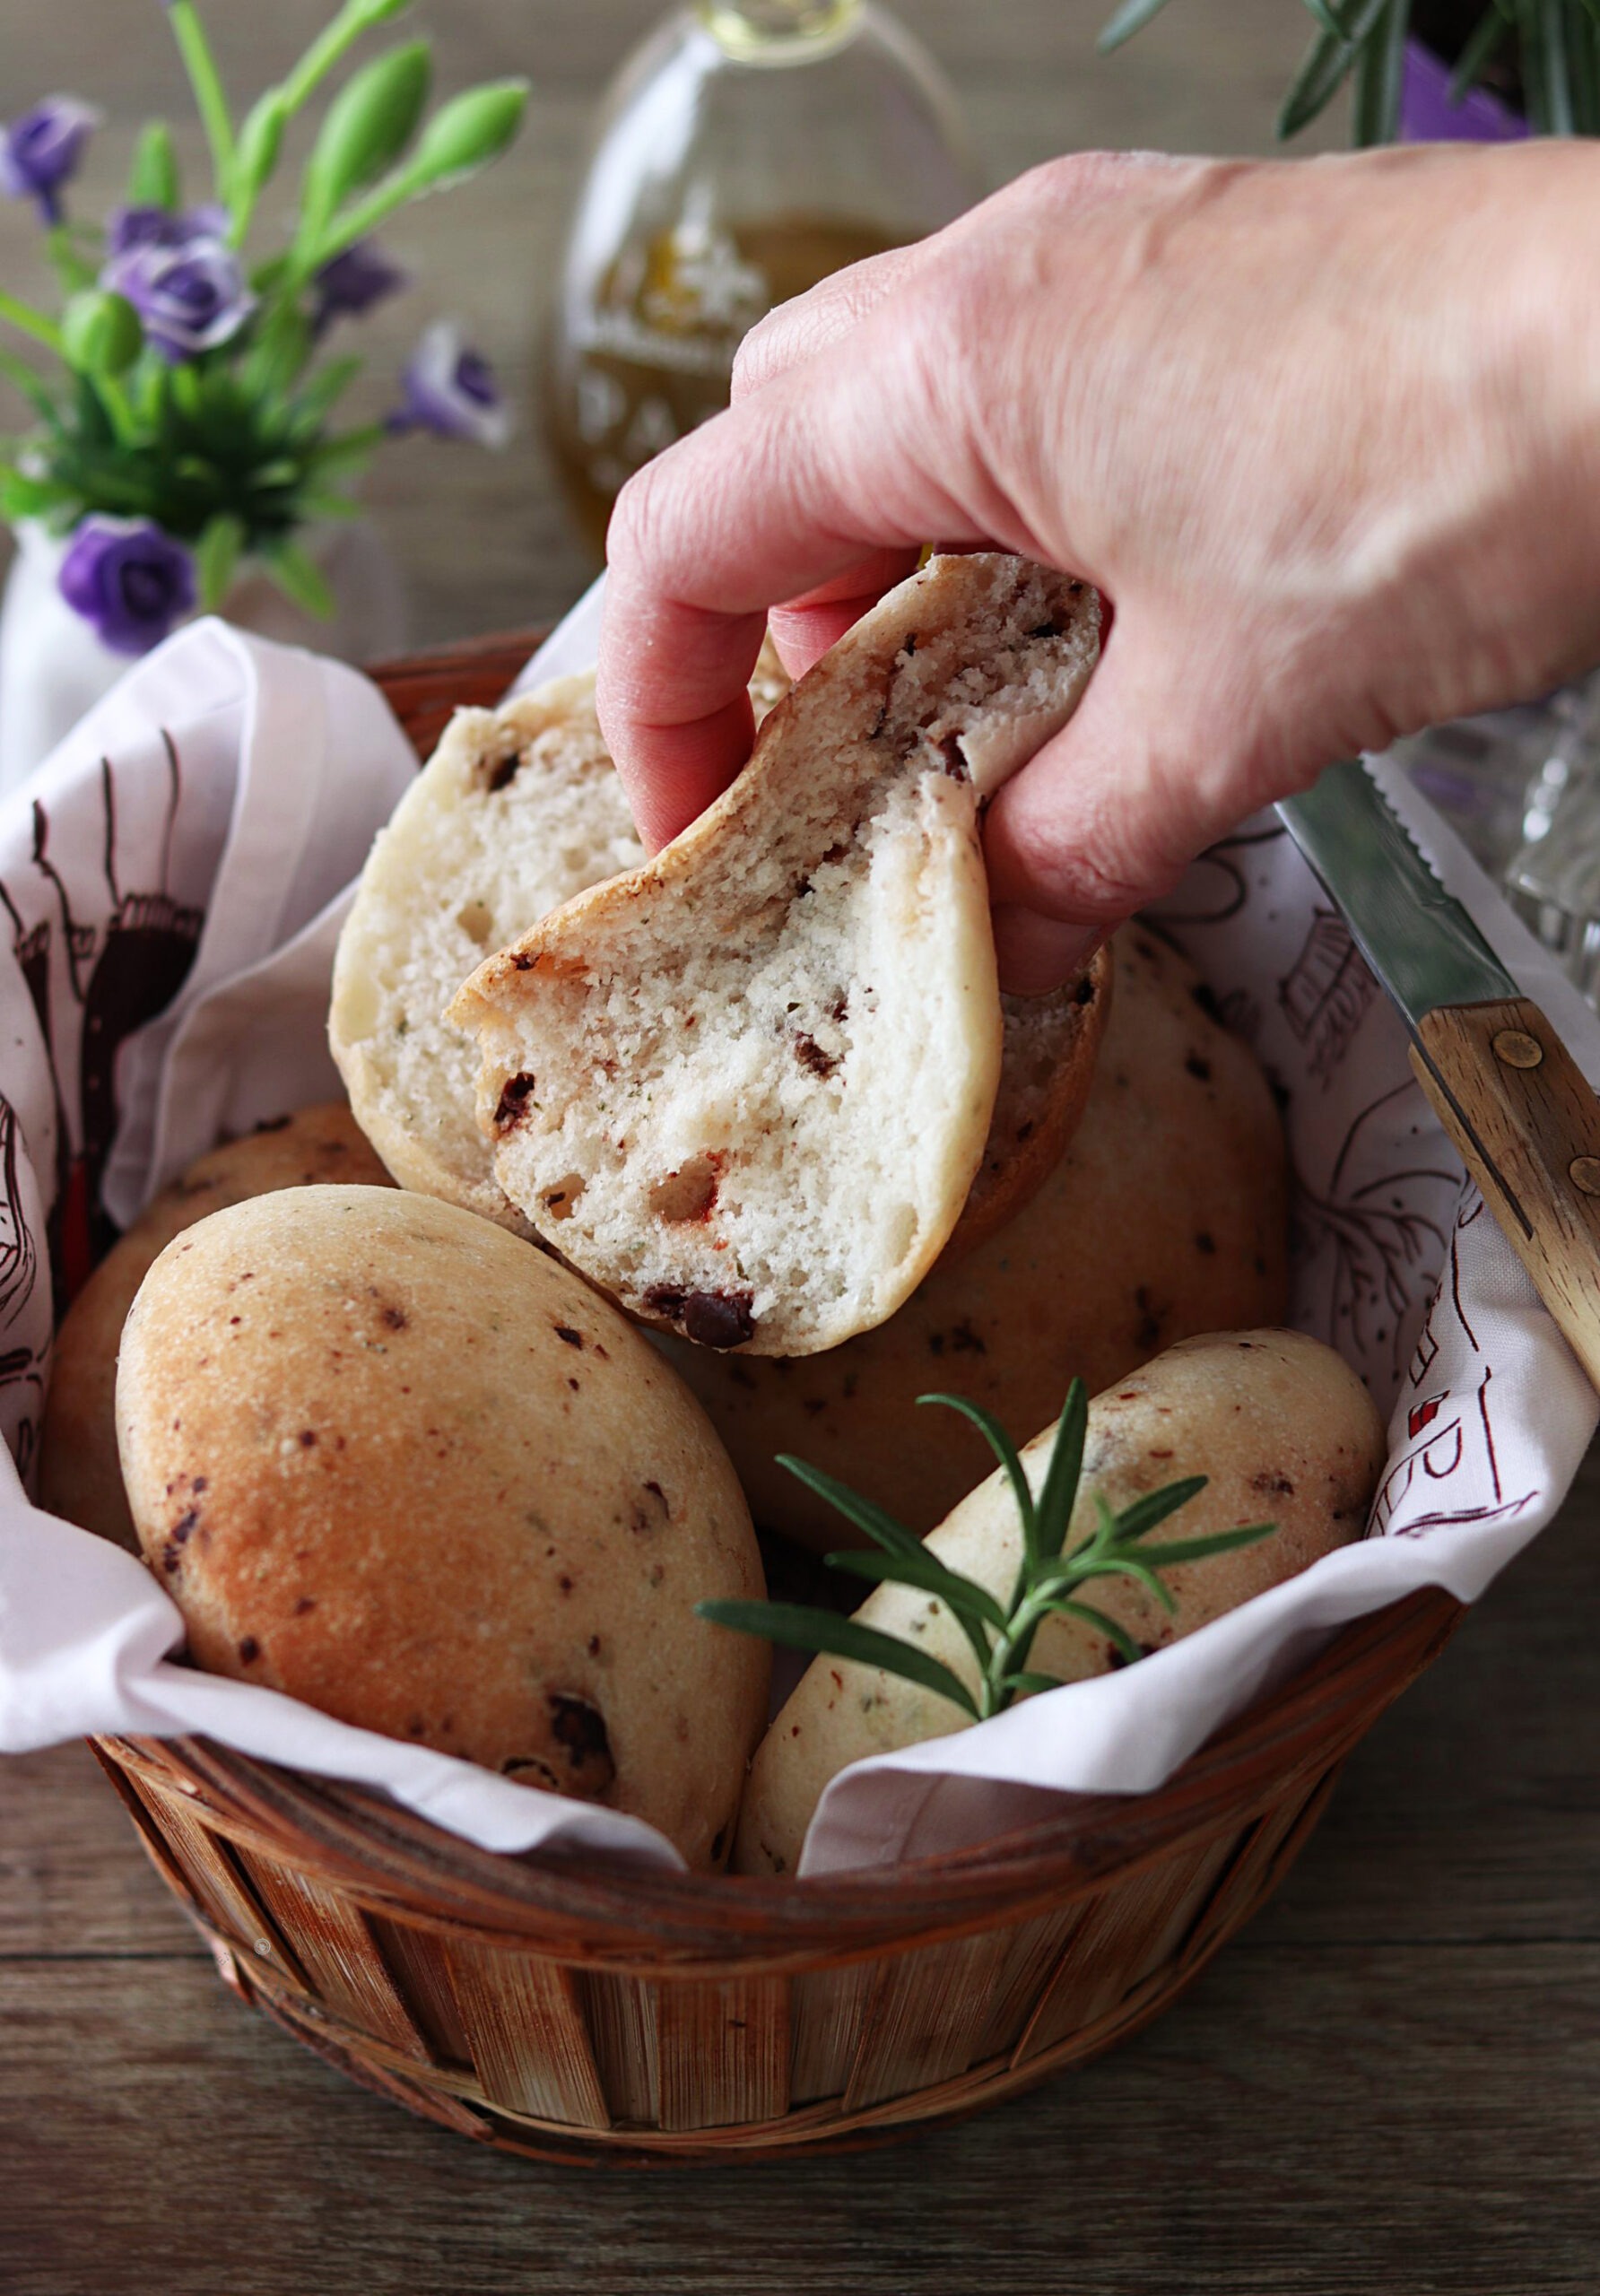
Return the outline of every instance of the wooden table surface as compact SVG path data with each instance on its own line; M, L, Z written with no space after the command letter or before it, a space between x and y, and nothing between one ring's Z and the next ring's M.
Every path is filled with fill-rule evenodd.
M893 2150L789 2167L654 2174L559 2171L487 2155L353 2089L227 1996L82 1748L0 1764L0 2291L6 2296L624 2296L958 2295L1029 2282L1060 2296L1592 2296L1600 2283L1600 1467L1592 1465L1559 1522L1469 1619L1448 1654L1368 1739L1285 1891L1169 2015L1113 2056L986 2117ZM1141 42L1098 62L1091 0L901 0L959 83L994 180L1077 144L1259 150L1309 22L1291 0L1179 0ZM380 363L434 312L457 311L524 399L562 208L601 79L656 13L651 0L457 0L431 10L442 84L526 69L537 89L519 150L480 186L428 204L387 237L419 274L418 291L370 330ZM416 642L553 616L588 572L563 525L531 422L504 458L408 443L376 473L370 498L409 576ZM157 9L118 0L0 0L0 116L55 88L82 89L109 109L86 188L114 186L140 117L182 102ZM211 0L227 69L240 87L277 66L325 11L319 0ZM22 291L38 281L27 213L0 204L0 279Z

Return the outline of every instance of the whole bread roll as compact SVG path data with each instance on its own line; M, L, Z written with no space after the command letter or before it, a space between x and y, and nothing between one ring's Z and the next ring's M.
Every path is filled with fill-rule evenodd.
M1177 1340L1201 1331L1276 1323L1287 1308L1286 1153L1282 1126L1267 1083L1248 1047L1218 1022L1195 969L1146 927L1135 924L1116 935L1117 987L1086 1110L1067 1152L1023 1209L958 1265L939 1264L891 1321L829 1352L793 1361L724 1357L674 1341L665 1344L724 1439L759 1522L823 1552L840 1544L839 1519L774 1460L778 1453L796 1454L874 1498L919 1534L933 1528L971 1485L987 1457L979 1436L951 1412L914 1407L927 1390L957 1389L995 1412L1014 1431L1051 1422L1074 1375L1093 1393Z
M1143 1536L1138 1552L1158 1565L1161 1547L1271 1520L1273 1535L1257 1543L1173 1566L1161 1575L1177 1608L1170 1613L1146 1587L1125 1578L1100 1577L1081 1587L1081 1599L1121 1627L1145 1654L1188 1634L1361 1535L1386 1452L1383 1420L1358 1378L1334 1351L1294 1330L1260 1330L1195 1336L1119 1379L1090 1405L1081 1483L1063 1550L1069 1554L1094 1533L1096 1492L1117 1511L1143 1494L1192 1474L1207 1477L1206 1488ZM793 1872L823 1787L851 1761L968 1727L964 1710L935 1692L878 1668L827 1657L815 1658L769 1730L752 1764L735 1847L736 1871L769 1874ZM1019 1513L1005 1471L995 1470L953 1509L926 1543L943 1562L1008 1604L1022 1552ZM908 1641L952 1669L974 1695L980 1681L973 1654L945 1605L919 1590L885 1584L854 1613L860 1623ZM1106 1633L1082 1618L1055 1613L1040 1623L1027 1665L1063 1683L1103 1673L1122 1661ZM1056 1431L1052 1425L1021 1453L1031 1492L1041 1490Z
M717 1632L692 1613L702 1596L760 1595L763 1581L750 1518L732 1469L701 1413L657 1352L566 1269L497 1225L429 1196L369 1188L313 1187L259 1198L210 1217L170 1244L147 1276L127 1320L116 1405L124 1474L145 1560L182 1610L199 1665L283 1691L343 1719L647 1819L699 1867L726 1857L748 1756L765 1719L769 1660L764 1647Z
M57 1335L41 1437L39 1504L48 1511L136 1552L137 1543L117 1458L114 1404L117 1355L126 1317L145 1274L170 1239L212 1212L274 1190L318 1184L387 1185L388 1176L343 1102L307 1107L273 1125L211 1151L157 1196L112 1248L76 1298Z
M478 1111L502 1189L561 1256L642 1321L715 1347L760 1356L813 1353L880 1323L902 1303L949 1240L983 1161L1001 1075L1003 1025L978 828L979 801L1071 716L1097 657L1100 602L1089 587L1017 557L995 552L935 558L853 624L764 720L747 766L717 801L653 860L573 900L479 966L448 1010L479 1041Z

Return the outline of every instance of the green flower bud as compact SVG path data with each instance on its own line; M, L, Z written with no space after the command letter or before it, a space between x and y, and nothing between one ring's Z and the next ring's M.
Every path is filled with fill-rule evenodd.
M413 0L348 0L348 5L343 13L348 22L365 32L403 13L413 4Z
M84 373L114 376L124 372L137 356L143 345L143 331L137 313L127 300L117 294L93 288L74 295L67 304L60 324L64 356L74 368Z
M442 106L424 128L407 174L414 188L434 188L459 179L495 160L515 138L521 123L528 95L528 82L512 78L467 91Z
M276 166L290 113L280 89L272 89L256 102L241 125L237 146L233 180L235 194L252 197L267 182Z
M302 204L301 240L314 239L338 205L392 165L411 139L426 103L430 76L430 51L426 43L419 40L389 51L353 75L330 106L306 170Z
M127 190L127 204L131 206L152 206L172 213L178 208L181 198L180 179L176 152L170 129L164 122L152 121L143 126L136 144Z

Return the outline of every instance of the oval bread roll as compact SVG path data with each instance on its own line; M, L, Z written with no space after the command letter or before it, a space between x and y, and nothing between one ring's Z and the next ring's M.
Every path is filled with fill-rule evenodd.
M192 1655L201 1666L284 1691L343 1719L647 1819L699 1867L726 1857L749 1752L765 1719L769 1661L762 1647L720 1634L692 1614L701 1596L760 1595L763 1581L750 1518L734 1474L703 1415L655 1350L571 1274L500 1227L431 1198L396 1190L315 1187L260 1198L212 1216L170 1243L146 1277L126 1324L117 1383L117 1429L130 1501L146 1561L185 1614Z
M791 1362L726 1358L670 1340L666 1351L701 1399L735 1464L758 1522L822 1551L839 1544L838 1519L774 1460L795 1453L880 1501L920 1534L930 1529L970 1487L987 1457L979 1436L952 1413L914 1406L928 1389L958 1389L1022 1429L1053 1421L1074 1375L1094 1392L1176 1340L1199 1331L1276 1322L1287 1309L1286 1167L1283 1129L1265 1077L1248 1047L1216 1021L1193 967L1137 924L1116 935L1117 989L1086 1110L1067 1152L1022 1210L958 1265L939 1264L893 1319L830 1352Z
M1383 1422L1359 1378L1333 1351L1295 1331L1268 1330L1189 1338L1092 1400L1079 1492L1064 1549L1069 1552L1094 1531L1096 1491L1118 1510L1140 1494L1193 1474L1209 1477L1207 1487L1145 1536L1140 1551L1155 1561L1160 1546L1269 1519L1277 1526L1272 1537L1164 1572L1175 1615L1135 1581L1108 1576L1086 1584L1082 1595L1150 1651L1187 1634L1361 1534L1386 1454ZM829 1657L813 1660L758 1749L744 1801L734 1861L739 1872L778 1874L795 1870L810 1820L827 1781L856 1760L970 1726L961 1710L939 1694L876 1669ZM1022 1546L1016 1506L1004 1471L996 1470L951 1513L926 1543L946 1564L1008 1601ZM976 1690L978 1672L966 1640L943 1605L917 1589L883 1586L854 1613L861 1622L915 1642ZM1067 1683L1109 1670L1118 1655L1106 1636L1077 1619L1052 1615L1039 1626L1028 1665ZM1055 1428L1048 1429L1022 1451L1030 1490L1040 1490Z
M501 1188L566 1259L640 1319L712 1347L793 1356L828 1348L892 1314L945 1246L980 1167L1000 1079L1002 1022L978 824L979 799L1070 717L1096 658L1099 601L1086 586L1013 556L938 557L857 622L766 718L745 770L701 817L648 864L576 899L482 965L450 1007L451 1021L475 1028L483 1057L477 1105Z
M39 1503L47 1510L137 1552L137 1543L117 1458L115 1417L116 1361L125 1318L144 1275L170 1239L211 1212L274 1190L317 1184L387 1185L387 1175L343 1102L305 1108L278 1123L211 1151L153 1200L108 1253L73 1303L57 1335L41 1436Z

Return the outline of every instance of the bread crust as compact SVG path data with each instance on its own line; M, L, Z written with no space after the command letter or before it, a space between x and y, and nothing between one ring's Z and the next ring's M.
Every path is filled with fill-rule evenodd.
M304 1108L277 1123L209 1152L155 1198L111 1248L75 1299L57 1334L41 1434L39 1501L47 1510L136 1552L137 1541L117 1459L114 1405L117 1354L126 1318L145 1274L171 1239L212 1212L274 1190L317 1184L388 1185L388 1176L343 1102Z
M578 898L477 969L450 1008L451 1021L476 1029L483 1055L477 1104L501 1187L555 1249L642 1321L742 1353L797 1355L828 1349L893 1313L946 1245L981 1166L999 1083L1003 1034L977 819L979 796L1071 714L1096 656L1099 603L1085 585L994 553L934 561L848 631L764 723L749 764L724 796L651 863Z
M389 1188L311 1187L255 1199L205 1219L168 1245L143 1283L126 1324L116 1402L123 1468L145 1560L184 1613L192 1656L205 1669L278 1688L343 1719L645 1818L700 1866L725 1858L749 1752L765 1719L768 1656L763 1645L717 1633L693 1613L700 1597L760 1596L763 1579L743 1496L705 1417L656 1351L577 1278L530 1246L452 1205Z

